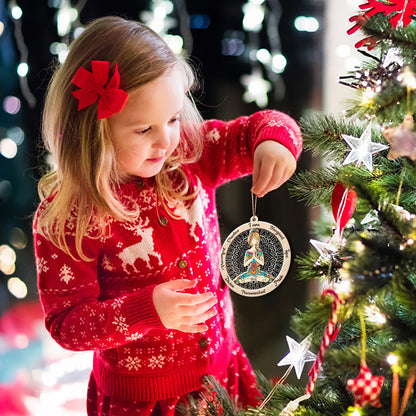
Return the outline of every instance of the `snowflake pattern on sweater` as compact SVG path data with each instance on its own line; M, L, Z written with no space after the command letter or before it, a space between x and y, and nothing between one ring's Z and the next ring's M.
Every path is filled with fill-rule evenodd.
M272 139L284 144L297 159L302 148L299 127L290 117L280 112L268 110L227 122L212 120L205 122L206 144L202 157L198 162L184 167L193 186L199 189L197 198L188 206L176 207L173 213L181 218L172 218L158 202L152 178L130 182L120 186L119 192L126 204L137 203L140 207L140 217L133 221L125 222L109 219L110 234L102 239L94 238L94 229L83 238L83 247L91 262L77 261L61 251L37 231L37 219L50 202L50 198L45 199L37 210L33 229L40 298L45 312L45 324L54 339L65 348L73 350L94 350L93 374L99 388L106 394L122 400L152 401L169 399L200 388L203 376L210 374L219 379L230 379L227 372L232 359L239 365L240 382L228 388L231 394L238 396L241 389L253 397L256 392L254 375L235 335L231 300L228 288L222 282L219 269L220 236L215 201L215 189L226 182L251 173L254 148L262 141ZM197 286L190 291L196 293L211 291L218 297L218 314L207 322L209 330L202 334L191 334L167 329L162 325L151 300L155 285L175 279L197 279ZM67 243L73 250L77 211L75 206L66 228Z

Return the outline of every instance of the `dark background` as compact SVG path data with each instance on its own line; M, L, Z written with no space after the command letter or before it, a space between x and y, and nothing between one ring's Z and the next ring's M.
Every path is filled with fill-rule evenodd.
M51 73L50 66L54 58L48 48L53 41L62 41L56 33L56 8L52 7L53 1L19 0L18 4L23 9L23 16L18 23L9 18L6 0L0 0L0 20L6 25L0 40L0 99L13 94L22 100L22 110L17 114L11 115L0 109L0 135L13 126L19 125L25 131L25 140L19 147L16 158L7 159L0 155L0 245L9 244L13 229L20 228L27 237L28 243L25 248L16 249L17 258L15 275L24 281L28 288L27 301L37 300L36 277L31 239L31 217L38 202L36 185L43 160L40 144L40 120L44 93ZM245 54L238 56L227 56L222 53L224 39L230 31L238 31L247 47L250 43L250 35L242 29L242 5L246 2L237 0L181 0L173 3L186 8L188 15L201 14L209 16L210 24L206 29L190 29L193 47L190 53L200 69L203 85L197 96L199 109L205 118L231 119L241 115L247 115L259 110L255 103L246 104L242 98L244 89L240 81L241 75L249 73L253 64ZM285 91L281 96L271 91L267 108L277 108L298 120L305 112L320 109L321 91L323 19L323 0L281 0L282 14L278 28L283 53L287 59L287 66L281 77ZM308 296L308 286L296 279L296 266L293 261L291 270L283 283L273 293L257 298L246 298L234 294L237 334L253 366L269 376L282 373L275 365L287 351L285 335L291 335L290 318L297 308L302 308ZM306 207L289 197L286 185L258 201L258 219L276 224L287 236L291 245L293 258L309 246L308 227L309 221ZM245 178L227 185L218 191L218 208L224 237L235 228L248 221L251 215L250 178ZM99 16L114 14L139 19L139 12L150 9L149 1L126 1L88 0L79 16L81 25ZM16 67L20 60L18 24L27 47L29 70L26 82L37 103L32 107L22 93L22 87L16 74ZM25 301L15 299L7 289L8 276L0 272L0 316L16 303ZM298 15L315 16L322 26L316 33L300 32L294 28L294 20ZM310 166L309 155L303 154L297 167L302 170ZM258 34L259 43L267 48L267 37L264 30ZM282 86L276 83L276 92L282 92ZM179 33L177 26L171 31Z

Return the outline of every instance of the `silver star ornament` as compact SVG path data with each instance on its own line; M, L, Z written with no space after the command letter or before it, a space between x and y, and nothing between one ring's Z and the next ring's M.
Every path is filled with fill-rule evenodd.
M357 138L349 135L341 134L342 137L352 149L350 153L347 156L343 163L345 165L357 161L357 166L359 166L362 162L371 173L373 169L372 156L373 154L388 148L388 146L379 143L375 143L371 141L371 122L365 129L360 138Z
M276 365L280 366L289 365L295 368L296 375L298 379L300 378L305 364L307 362L316 360L316 355L309 351L310 344L311 340L311 334L299 343L292 339L291 337L287 336L286 337L290 352Z

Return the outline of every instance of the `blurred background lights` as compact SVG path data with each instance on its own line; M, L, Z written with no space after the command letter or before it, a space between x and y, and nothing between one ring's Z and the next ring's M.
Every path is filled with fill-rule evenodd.
M263 48L260 49L256 51L256 59L261 62L261 63L266 65L270 63L272 58L270 53L267 49Z
M23 13L21 8L13 1L11 2L10 3L10 12L13 19L17 20L21 18Z
M4 111L10 114L17 114L20 110L21 106L21 102L20 99L14 96L6 96L3 101L3 107Z
M388 355L386 360L388 363L388 364L392 366L397 364L399 360L397 355L396 355L392 353Z
M243 28L248 31L256 32L261 30L264 17L264 8L259 4L250 2L243 5L244 18L243 19Z
M69 52L69 50L68 45L62 42L53 42L50 46L49 50L53 55L57 55L58 57L59 62L62 63L64 62Z
M57 16L57 32L60 37L67 35L70 31L73 23L78 17L78 13L77 9L68 6L64 6L59 9Z
M24 77L28 74L29 68L28 64L24 62L23 62L19 64L17 68L17 72L20 77Z
M12 139L18 146L22 144L25 138L25 135L23 130L19 127L13 127L9 129L8 129L6 134L8 138Z
M340 44L336 49L336 53L338 57L343 58L344 58L350 55L351 53L351 48L349 45L345 44Z
M170 34L163 36L164 41L167 43L174 53L178 55L182 52L183 46L183 39L181 36L177 35L168 35Z
M9 275L13 274L15 270L16 254L13 248L6 244L0 246L0 269L4 274Z
M78 38L80 35L85 29L82 27L78 27L74 29L73 34L74 39Z
M287 64L287 60L285 56L279 53L276 54L272 56L272 63L271 67L272 71L279 74L283 72L285 69Z
M0 154L6 158L9 159L13 159L16 155L18 150L17 145L12 139L8 138L4 138L0 140Z
M8 289L10 293L18 299L23 299L27 296L27 292L28 293L26 284L19 278L17 277L12 277L8 279L7 284Z
M314 32L318 31L319 27L319 23L317 19L313 17L298 16L295 20L294 22L295 28L299 31L310 32Z
M0 22L0 36L3 34L4 30L4 24L1 20Z
M226 56L240 56L245 50L245 45L243 40L240 35L239 37L240 32L231 32L231 33L227 35L227 37L222 40L222 54Z
M27 246L28 240L28 238L24 231L21 228L15 227L10 231L9 237L9 241L12 246L17 249L23 249Z
M207 29L210 25L211 21L209 16L205 14L192 14L189 16L189 20L190 28L193 29Z

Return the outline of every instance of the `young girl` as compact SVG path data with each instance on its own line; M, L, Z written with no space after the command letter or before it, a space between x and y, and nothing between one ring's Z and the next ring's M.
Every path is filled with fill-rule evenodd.
M202 389L205 375L212 375L242 407L259 403L253 372L235 334L229 290L220 278L219 263L220 240L215 203L215 189L223 183L253 172L253 192L261 196L281 185L294 172L301 147L300 132L295 122L287 115L274 111L265 111L227 122L215 120L202 122L188 92L193 84L192 71L184 59L176 56L156 33L139 23L116 17L105 17L92 22L72 44L66 61L54 74L47 94L43 118L43 135L46 149L53 155L56 166L40 180L39 189L42 200L34 218L34 239L40 297L45 313L45 324L52 336L62 347L72 350L94 350L94 362L88 390L88 414L118 416L141 415L174 415L178 404L186 404L191 393L195 398Z

